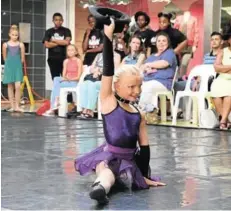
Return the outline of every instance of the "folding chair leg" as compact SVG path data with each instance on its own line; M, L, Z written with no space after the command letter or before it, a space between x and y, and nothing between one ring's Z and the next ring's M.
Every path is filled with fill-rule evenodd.
M177 95L176 97L175 104L173 108L172 119L172 125L176 125L177 121L177 113L179 105L179 103L180 99L182 98Z
M161 120L162 122L166 122L167 121L167 117L166 112L167 114L166 100L166 96L162 95L158 96L160 97L160 102L161 116Z
M193 123L192 121L193 125L197 125L198 123L198 102L199 104L198 100L199 101L197 97L192 97L193 103Z
M98 100L97 104L98 102L97 108L98 116L98 120L102 120L101 107L100 103L100 99L98 96Z
M66 117L66 116L68 109L67 97L67 93L66 91L62 91L62 90L61 88L60 95L60 104L58 112L58 116L62 117Z
M173 100L173 96L171 95L172 96L168 96L169 101L170 99L170 103L171 109L170 107L171 111L171 117L173 114L174 103Z
M185 96L184 99L185 107L186 105L185 112L185 118L183 118L187 121L190 121L191 117L192 103L192 97L188 96Z

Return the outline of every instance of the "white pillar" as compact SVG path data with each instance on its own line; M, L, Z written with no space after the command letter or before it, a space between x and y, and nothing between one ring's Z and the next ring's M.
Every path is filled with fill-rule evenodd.
M67 0L67 26L71 31L72 35L72 39L71 43L75 44L75 0Z
M220 0L204 0L204 52L209 52L210 48L210 41L209 43L211 33L214 31L220 31L221 15L221 11L222 1Z

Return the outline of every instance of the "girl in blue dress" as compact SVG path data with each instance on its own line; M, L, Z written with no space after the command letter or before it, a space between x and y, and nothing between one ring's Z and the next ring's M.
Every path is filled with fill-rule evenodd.
M19 43L18 37L19 39L19 34L17 26L14 25L10 27L9 36L10 37L9 41L3 44L2 52L3 54L3 58L5 62L4 71L3 84L7 84L8 86L8 96L11 106L12 107L8 110L11 111L22 112L23 110L19 107L20 103L20 99L21 95L20 90L21 83L23 80L23 75L22 66L24 62L25 58L25 51L24 44L20 42ZM14 92L14 88L15 90L15 95Z
M152 179L150 175L149 161L150 159L150 151L144 116L139 111L133 104L137 99L141 91L142 79L140 72L134 65L122 65L114 76L114 72L112 38L115 25L113 20L111 18L111 24L108 26L104 25L104 38L103 61L104 62L103 69L102 83L100 91L101 109L103 120L103 125L106 143L92 151L75 160L75 168L82 176L95 170L97 178L92 186L92 190L90 192L90 198L98 201L98 203L107 203L108 201L107 195L115 182L119 182L126 186L130 189L134 187L141 189L149 188L149 186L162 186L166 184L160 182L156 179ZM139 143L139 151L137 148L137 143ZM113 92L112 85L114 85L114 90Z

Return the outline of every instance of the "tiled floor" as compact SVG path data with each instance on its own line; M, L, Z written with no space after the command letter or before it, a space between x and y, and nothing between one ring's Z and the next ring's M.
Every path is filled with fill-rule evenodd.
M127 210L182 209L231 209L231 133L218 131L186 129L163 127L148 126L148 133L151 145L151 166L153 174L161 176L163 181L167 183L167 187L155 188L130 193L126 192L114 193L110 195L110 203L104 207L99 207L87 196L94 178L94 174L83 178L75 172L73 164L75 157L91 150L104 142L102 122L98 121L70 120L61 118L39 117L29 114L13 114L2 112L2 195L1 202L4 209L39 210L43 209L68 210L91 210L95 209L114 210L122 209Z

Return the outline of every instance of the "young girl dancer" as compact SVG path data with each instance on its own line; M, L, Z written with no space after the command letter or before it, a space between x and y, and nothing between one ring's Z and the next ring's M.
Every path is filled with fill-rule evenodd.
M11 106L12 107L8 110L11 112L16 111L16 112L20 112L24 111L20 108L20 95L21 97L20 88L21 82L23 81L23 77L22 64L24 63L25 57L25 48L23 43L19 42L18 37L19 39L19 34L17 26L14 25L10 27L9 36L10 37L9 41L3 44L3 50L2 48L3 58L5 62L4 73L3 84L8 84L8 96ZM15 89L15 95L14 92L14 87ZM15 97L15 102L14 100Z
M104 39L103 60L104 64L103 69L102 83L100 91L101 107L104 131L106 143L89 153L75 160L75 169L82 175L92 171L96 172L97 178L93 185L90 194L91 198L98 201L98 203L104 203L108 202L107 194L116 181L126 185L129 189L133 186L142 189L147 188L150 186L162 186L166 184L160 182L151 180L149 171L150 149L146 130L144 117L140 113L136 107L131 104L136 101L141 91L142 79L138 69L132 65L127 65L121 66L114 76L114 84L115 94L112 89L114 71L112 38L115 25L113 20L111 19L112 24L108 26L104 26L104 31L105 35ZM140 148L139 155L137 153L137 141L139 141Z

